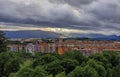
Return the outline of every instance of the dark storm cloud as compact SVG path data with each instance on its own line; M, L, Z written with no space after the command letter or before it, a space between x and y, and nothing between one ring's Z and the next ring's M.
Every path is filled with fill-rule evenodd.
M61 24L65 25L69 25L76 24L78 23L78 19L77 15L74 14L74 8L67 4L56 4L50 3L50 2L46 0L47 1L40 1L42 0L37 1L31 0L22 1L18 0L19 1L11 0L3 0L5 1L0 1L0 7L1 5L0 10L1 10L0 13L0 21L5 22L21 23L30 24L41 24L45 25L44 24L49 26L50 25L56 26L57 24L62 26Z
M95 2L89 5L91 7L87 7L87 9L86 10L90 13L94 14L98 19L108 22L116 23L120 23L119 19L120 21L120 5L118 4L120 4L119 0L110 0L112 1L107 0L105 1L101 1Z
M97 0L50 0L51 2L56 3L68 3L70 5L77 7L84 5L90 4L91 3Z
M7 23L11 23L22 26L26 26L33 25L39 27L55 27L73 29L87 30L98 31L105 31L112 30L112 32L120 33L119 31L120 27L120 5L119 6L120 2L119 0L80 0L0 0L0 24L2 21L5 25L5 23L8 25Z
M95 2L94 2L91 4L90 4L84 8L86 11L86 12L91 14L95 16L93 17L96 17L98 20L99 21L101 22L101 28L104 28L102 29L106 28L107 29L120 30L120 20L119 22L120 18L120 4L119 6L120 2L119 0L110 0L112 1L108 0L100 0Z

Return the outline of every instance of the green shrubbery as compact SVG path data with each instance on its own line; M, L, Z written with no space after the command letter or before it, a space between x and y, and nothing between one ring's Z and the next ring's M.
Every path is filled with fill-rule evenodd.
M35 56L32 56L32 55L28 53L12 52L4 52L0 53L0 77L120 77L120 55L115 52L109 51L104 52L100 54L95 54L91 55L88 57L83 56L79 51L74 51L72 52L66 53L62 55L60 55L53 53L36 53Z
M0 31L0 54L2 52L6 52L7 51L6 44L7 38L6 40L5 35L3 31Z

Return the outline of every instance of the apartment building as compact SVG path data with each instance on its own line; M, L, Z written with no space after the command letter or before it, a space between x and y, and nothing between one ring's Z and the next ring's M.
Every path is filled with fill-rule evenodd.
M7 46L10 51L28 51L26 52L32 51L37 52L50 53L54 53L63 54L63 53L72 51L76 50L81 52L86 55L88 55L94 53L101 53L103 51L115 51L120 52L120 41L91 41L87 40L83 41L77 40L66 40L64 41L51 41L53 42L46 41L48 42L44 41L38 41L40 42L36 41L38 42L33 44L32 43L24 44L8 44Z

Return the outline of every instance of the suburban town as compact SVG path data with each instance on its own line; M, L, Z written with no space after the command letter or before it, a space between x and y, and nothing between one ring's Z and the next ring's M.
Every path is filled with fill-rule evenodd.
M9 51L18 52L16 51L31 52L37 52L50 53L48 52L53 53L55 53L62 54L66 52L74 51L76 50L81 52L85 55L89 55L95 53L101 53L103 51L111 51L120 52L120 41L104 41L100 40L102 41L92 40L94 41L88 40L83 40L67 39L68 40L60 39L56 40L56 39L37 40L33 42L34 41L26 39L24 40L20 39L17 41L21 42L19 44L11 43L8 44L7 47ZM29 41L29 43L24 43L28 41Z

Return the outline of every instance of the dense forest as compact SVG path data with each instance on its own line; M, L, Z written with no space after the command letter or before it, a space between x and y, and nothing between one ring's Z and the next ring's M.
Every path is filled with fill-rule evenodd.
M110 51L107 51L100 54L93 54L88 57L87 57L83 55L78 51L74 51L72 52L66 53L62 55L59 55L55 53L36 53L34 56L29 53L19 52L4 52L0 53L0 77L120 77L120 56L118 53Z
M70 51L67 53L63 53L65 54L60 55L56 53L35 53L35 55L30 54L32 53L18 52L11 52L6 50L6 40L3 32L0 32L0 77L120 77L120 54L114 51L104 51L103 53L91 54L91 55L87 57L83 55L83 54L78 51Z

